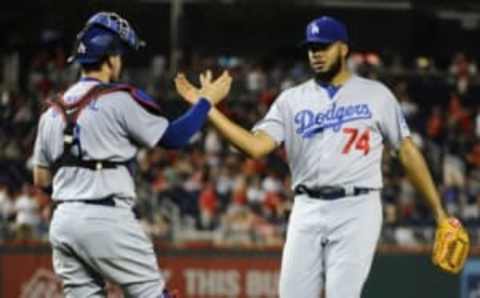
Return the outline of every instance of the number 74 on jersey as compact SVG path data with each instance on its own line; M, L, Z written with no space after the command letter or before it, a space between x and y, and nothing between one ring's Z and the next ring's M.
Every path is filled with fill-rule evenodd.
M368 154L370 149L370 131L367 127L363 132L356 128L343 128L342 132L347 136L347 141L342 151L342 154L349 154L353 150L357 150L363 152L364 156Z

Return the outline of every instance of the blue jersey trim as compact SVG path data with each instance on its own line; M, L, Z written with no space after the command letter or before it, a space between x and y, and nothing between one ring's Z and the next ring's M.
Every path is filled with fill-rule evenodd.
M319 86L323 88L327 93L328 94L330 99L333 99L334 95L335 96L342 86L343 85L336 86L331 84L325 83L321 83L317 82Z

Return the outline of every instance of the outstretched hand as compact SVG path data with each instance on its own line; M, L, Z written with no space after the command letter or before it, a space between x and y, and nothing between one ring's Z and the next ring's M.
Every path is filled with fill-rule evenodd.
M197 102L200 97L205 98L210 101L212 105L216 105L226 97L230 90L232 79L228 71L224 71L221 76L212 82L212 74L210 70L209 70L204 73L200 74L201 89L197 88L187 80L184 74L179 73L175 79L175 83L177 91L186 101L193 104Z

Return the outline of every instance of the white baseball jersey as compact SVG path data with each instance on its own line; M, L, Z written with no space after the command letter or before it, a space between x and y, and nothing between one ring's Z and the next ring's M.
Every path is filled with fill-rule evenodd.
M318 85L313 79L295 87L285 90L275 101L264 118L254 127L253 131L262 130L272 137L278 143L284 142L292 177L292 187L303 184L309 187L332 186L382 188L381 159L385 140L397 149L404 138L410 135L409 129L403 116L399 105L393 94L382 83L352 75L332 98L326 89Z

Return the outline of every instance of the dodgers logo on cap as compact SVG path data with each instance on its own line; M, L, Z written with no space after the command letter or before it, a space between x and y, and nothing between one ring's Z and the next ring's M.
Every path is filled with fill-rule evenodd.
M319 31L319 27L315 24L313 24L311 28L311 34L318 34L320 30Z
M333 43L339 41L346 43L348 43L348 35L346 27L343 23L331 17L327 16L323 16L314 20L309 23L306 29L306 37L302 44L317 43Z

